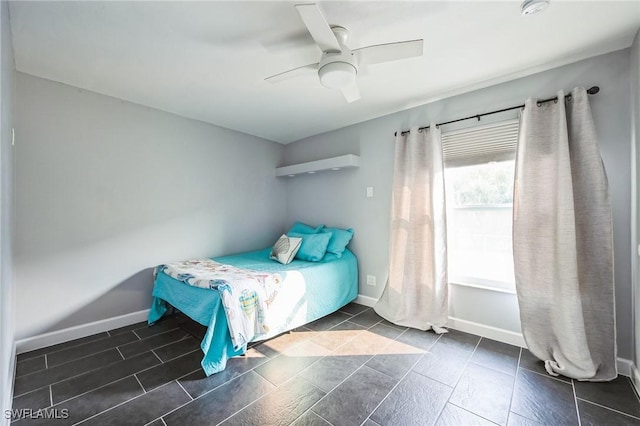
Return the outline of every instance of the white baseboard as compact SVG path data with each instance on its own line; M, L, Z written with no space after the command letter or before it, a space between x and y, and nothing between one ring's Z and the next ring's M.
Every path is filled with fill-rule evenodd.
M617 369L619 374L625 376L632 378L632 373L635 368L633 361L626 359L617 357Z
M448 327L480 336L506 343L522 347L526 347L522 334L511 331L490 326L474 322L453 317L449 317ZM373 307L378 300L375 298L358 294L358 295L354 302L369 307Z
M16 341L16 350L18 354L50 346L99 333L133 324L139 322L146 321L149 313L149 309L93 322L50 332Z
M371 297L358 294L357 298L354 301L354 303L360 304L365 306L372 307L375 305L378 299Z
M640 372L636 366L632 363L631 374L630 378L635 388L637 393L640 394Z
M449 317L449 320L447 326L453 329L473 334L490 339L517 346L522 347L526 347L524 339L521 333L519 333L491 326L453 317Z

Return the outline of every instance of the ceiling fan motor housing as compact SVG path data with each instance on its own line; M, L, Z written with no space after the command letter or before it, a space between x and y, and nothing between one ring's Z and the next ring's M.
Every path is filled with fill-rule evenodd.
M329 52L323 53L318 69L318 73L321 84L327 88L339 90L349 86L354 83L358 70L357 62L355 56L350 50L343 46L343 52Z

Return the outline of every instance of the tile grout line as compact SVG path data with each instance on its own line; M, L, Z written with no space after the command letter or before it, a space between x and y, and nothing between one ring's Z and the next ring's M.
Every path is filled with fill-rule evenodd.
M159 385L150 390L149 392L156 389L161 387L169 383L171 383L171 381L178 380L182 379L189 375L194 373L195 372L202 370L202 367L199 367L196 369L188 372L168 382ZM149 370L158 367L163 364L161 361L161 364L157 364L146 368L135 373L136 374L138 374ZM193 353L197 351L199 349L195 349L179 356L180 357L173 358L173 361L174 360L183 356L186 356Z
M186 403L181 405L166 413L162 416L160 418L165 425L167 424L166 423L163 418L165 416L185 406L193 401L203 397L213 391L229 383L234 380L237 380L238 378L243 376L248 373L253 371L256 372L253 370L259 366L257 366L252 369L248 370L247 371L228 381L206 392L194 399L193 399L189 393L185 391L190 398L192 398L192 400L187 402ZM125 404L145 394L146 392L142 394L141 394L122 402L121 403L95 414L80 421L81 422L78 423L85 422L90 419L102 414L115 408ZM365 366L365 364L377 354L374 354L357 369L351 374L341 382L332 389L332 390L336 388L363 367ZM184 391L184 388L179 384L178 380L200 370L200 368L197 369L192 371L174 380L181 386L181 387ZM324 397L318 401L311 407L303 413L301 414L303 415L305 414L313 408L313 406L317 405ZM284 384L291 380L300 374L303 370L302 371L298 373L291 378L285 382L282 384ZM259 377L268 383L270 383L267 379L261 376L260 374L256 373ZM397 336L395 340L407 331L409 329L405 329L404 331ZM153 389L154 390L166 385L167 385L172 382L169 382L164 384ZM141 372L157 366L158 365L156 365L140 371ZM438 337L434 343L430 346L430 348L435 344L440 337ZM186 353L188 354L184 354L181 356L187 355L191 353L196 351L197 349L196 350ZM232 414L234 415L237 414L237 413L242 410L239 410ZM317 415L326 421L323 417L314 412ZM134 373L134 377L138 380L136 375ZM303 342L305 341L310 340L306 338ZM276 386L276 390L280 388ZM325 396L329 394L331 392L328 392ZM242 408L242 409L246 408L246 406ZM278 356L282 355L283 354L279 354ZM252 404L248 404L247 406L251 405ZM299 344L302 343L302 342L297 343ZM311 385L315 387L312 383ZM88 392L84 392L86 393L90 392L89 390ZM422 357L420 357L419 361ZM144 388L143 386L143 390L144 392ZM292 345L294 346L298 345L296 344L297 345ZM263 363L264 364L259 364L261 365L265 364ZM105 386L109 385L107 384L108 385L103 385ZM76 395L74 398L77 397ZM330 422L327 423L331 424ZM424 356L424 354L421 355ZM138 383L140 383L139 380ZM373 370L376 371L378 370Z
M221 424L243 411L249 407L255 404L259 401L272 394L280 389L280 387L276 386L271 391L267 392L258 398L236 411L226 418L225 418L216 424ZM296 375L298 374L295 375L281 384L283 386L288 383L298 376ZM265 378L259 375L259 373L255 372L260 378L270 384L273 384ZM322 391L322 390L317 387L311 383L310 384L311 386Z
M124 360L118 360L111 363L82 372L65 378L60 380L40 386L35 389L16 395L15 394L13 398L22 396L32 392L36 390L41 389L47 386L52 386L65 381L76 378L82 375L93 372L119 362L121 362ZM94 355L114 349L113 347L108 349L92 355ZM78 360L82 359L86 357L76 359ZM24 375L20 378L25 377ZM44 371L43 369L39 371Z
M155 353L154 349L152 349L151 352L161 363L163 363L165 362L161 360L159 356ZM171 358L174 359L178 357L173 357L175 358Z
M462 374L471 363L471 358L475 352L475 346L465 363L459 378L453 386L440 380L426 375L418 371L413 371L417 374L423 377L425 377L431 380L444 385L451 388L455 389L462 375ZM483 365L472 363L475 365L483 368L488 369L494 372L505 374L508 374ZM470 411L453 403L451 404L468 411ZM474 413L474 415L479 416L478 414Z
M576 415L577 416L578 426L581 426L581 422L579 410L577 401L577 397L575 387L574 382L575 381L571 380L571 385L574 399L574 403Z
M21 398L28 395L36 392L41 391L47 386L51 386L49 385L44 385L31 391L20 394L13 397L12 400L17 398Z
M146 340L153 338L179 330L186 334L181 337L176 339L169 342L156 347L157 348L169 345L186 339L192 335L179 327L171 329L161 332L136 340L122 344L121 346L125 346L129 345L138 344Z
M221 387L253 371L253 369L251 369L237 376L232 378L225 382L209 390L187 402L171 410L163 415L162 418L178 410L194 401L199 399ZM175 381L177 381L193 373L202 370L199 368L187 374L182 376ZM269 382L257 373L258 376L269 383Z
M102 414L112 410L125 404L133 400L143 396L147 394L144 390L144 387L143 389L143 393L139 395L137 395L127 400L108 408L104 410L77 422L75 424L83 423ZM154 388L154 390L166 385L170 384L172 382L168 382L156 388ZM135 373L134 376L135 378ZM126 376L129 377L131 376Z
M147 351L151 351L169 346L187 339L190 336L184 336L176 340L173 340L167 343L161 344L159 346L155 346L151 349L146 349L142 352L130 354L130 356L136 356L146 352ZM145 340L159 335L167 333L177 329L173 329L164 333L160 333L156 335L148 337L148 338L140 340L127 343L120 346L127 346L132 344L136 344ZM119 347L117 347L119 352L123 357L123 359L126 359L120 351Z
M611 411L615 412L634 419L640 420L640 417L635 416L618 410L589 400L582 398L576 396L576 400L577 400L591 404L602 408Z
M186 390L179 381L178 379L173 380L176 382L189 398L192 402L194 399Z
M120 351L119 346L114 347L111 347L104 350L80 357L51 367L53 368L74 362L112 350L115 348L123 359L121 360L114 361L106 365L100 366L72 376L44 385L32 390L13 396L18 397L42 388L49 385L53 385L76 377L83 374L95 371L120 361L126 360ZM197 349L181 354L171 359L173 360L196 351ZM20 376L20 378L28 376L32 374L41 373L47 369L43 369L31 373ZM132 357L139 356L145 353L147 351L132 355ZM171 342L170 344L176 343L184 339ZM134 343L137 341L129 342L130 343ZM163 362L158 358L161 363ZM168 345L164 345L163 347Z
M129 326L120 327L115 329L110 330L106 331L113 337L133 331L151 327L148 323L147 321L143 321L139 323L132 324ZM118 330L122 328L125 328L135 326L135 325L139 325L139 326L120 332L121 333L111 334ZM178 328L177 324L175 328ZM168 318L170 317L165 317ZM156 324L155 322L154 325Z
M73 348L76 348L83 345L100 341L105 340L109 338L109 336L105 336L94 340L87 341L89 342L80 343L69 346L64 347L50 352L48 352L24 359L17 362L22 362L34 359L40 356L45 355L49 355L53 354ZM28 354L32 352L53 347L51 346L42 348L36 349L17 355L23 355ZM70 342L62 342L58 344L63 345ZM85 337L89 337L101 334L103 333L98 333L96 334Z
M516 383L520 373L521 373L520 368L524 370L529 373L534 373L540 376L547 377L555 380L565 384L571 384L574 397L574 403L576 407L576 411L578 418L578 424L581 425L580 415L580 411L578 407L578 401L582 401L602 408L635 419L640 419L640 418L608 407L585 399L577 397L576 389L574 380L567 382L548 375L531 370L524 367L520 367L520 364L523 358L524 349L519 347L518 366L514 375L512 392L511 395L511 402L510 400L508 415L510 416L511 412L511 408L513 404L513 400L515 391L515 383ZM302 377L302 373L322 359L326 357L331 355L332 351L317 360L316 362L297 373L270 392L267 393L256 400L245 406L228 417L225 421L254 404L261 399L286 386L289 382L297 377ZM351 377L354 374L365 366L369 367L365 364L380 353L375 353L377 354L372 355L352 373L350 375L337 385L335 386L314 404L310 408L306 410L299 416L292 421L294 422L298 420L298 419L311 411L313 415L317 416L331 424L330 422L329 422L320 415L312 411L312 408L325 397ZM427 352L423 353L419 358L408 371L389 392L383 399L381 403L371 412L364 422L368 419L373 422L370 417L375 411L389 396L395 389L399 384L413 369L420 360L423 359ZM226 381L226 382L211 389L198 397L197 399L211 392L252 371L255 372L255 368L259 367L259 365L248 370L236 377ZM193 401L194 399L185 389L178 381L188 375L201 370L199 367L198 369L186 374L175 380L181 388L182 390L186 392L190 399ZM61 403L85 394L91 392L96 389L115 383L126 378L119 379L94 389L75 396L59 403L55 405L61 404ZM49 396L51 404L53 405L52 392L52 385L68 380L72 378L77 377L77 375L70 378L66 378L60 381L45 386L49 386ZM463 370L469 367L472 362L471 360L483 338L481 337L479 341L471 355L465 365ZM144 395L145 391L136 375L137 373L133 375L138 383L142 388L144 393L135 397L131 398L123 403L117 405L115 406L119 406L132 400L140 396ZM163 417L176 410L175 409L157 418L149 424L159 420L161 421L163 425L167 425ZM316 333L322 331L329 331L341 324L350 321L348 319L336 325L331 329L314 331L312 330L304 330L307 331L311 331L312 333ZM363 331L370 330L377 325L383 325L387 327L391 327L381 322L383 321L379 321L370 327L363 330ZM162 364L163 362L155 352L154 350L158 348L156 348L149 350ZM172 360L189 354L196 351L198 349L191 351L173 358ZM189 337L185 337L185 338L172 342L162 346L162 347L170 345L186 339ZM43 354L45 362L45 369L48 368L47 354ZM137 333L132 331L136 336L139 340L144 340L152 337L157 335L148 336L144 339L140 339ZM407 331L406 327L394 340L395 341ZM32 392L38 391L38 389L42 389L42 387L22 394L18 396L26 395ZM292 346L293 347L308 341L312 341L312 339L307 339L302 341L297 344ZM429 348L430 350L440 339L440 335L436 340ZM117 349L118 353L124 358L120 349L120 348L116 346L115 349ZM157 364L140 371L144 371L153 368L159 365ZM153 389L158 389L165 385L166 385L172 382L168 382ZM98 370L96 369L90 370L80 374L84 374ZM94 417L95 415L79 421L84 422L93 417ZM191 402L190 401L177 408L181 408ZM256 372L261 378L270 383L270 382ZM454 386L454 390L460 380L460 377ZM375 371L388 376L387 374L378 371L374 369ZM442 411L438 414L438 418L442 415ZM638 398L638 394L635 394L635 388L634 390L634 395ZM111 409L107 409L100 413L97 414L100 414ZM337 347L342 346L348 342L346 341L341 345ZM110 348L100 352L105 352L112 348ZM270 359L272 359L282 355L281 353L275 357ZM37 357L32 358L23 361L27 361L31 359L35 359ZM265 362L270 361L267 357ZM135 339L131 344L136 343ZM310 384L316 388L318 387L312 384ZM109 331L105 332L110 335ZM83 356L77 360L84 358ZM91 341L86 344L92 343ZM76 360L72 360L71 362ZM62 365L67 363L63 363ZM66 350L67 348L63 349Z
M334 347L331 347L325 346L320 342L316 342L311 339L310 341L315 344L329 351L329 353L328 354L323 356L323 358L327 356L331 356L336 350L344 346L348 343L359 337L363 332L368 331L368 329L363 329L361 330L352 330L357 332L358 333L353 336L349 338L348 338L338 345ZM326 330L329 331L331 330Z
M142 388L143 392L142 394L133 397L127 400L122 402L102 411L75 423L76 424L85 422L106 412L112 410L133 400L143 396L147 394L147 392L140 382L136 375L141 372L145 371L158 366L159 365L155 365L139 371L133 374L134 377L138 382ZM156 387L149 391L150 392L168 385L174 381L178 382L177 381L181 378L200 370L200 367L172 381L168 382ZM92 391L106 386L129 377L131 376L127 376L123 378L109 383L81 394L82 395L86 394ZM177 408L162 415L164 416L176 410ZM190 400L186 403L181 405L179 408L191 402ZM187 355L196 351L192 351L182 356ZM72 397L74 398L68 398L71 399L78 397L76 396ZM187 396L191 397L188 393L187 391ZM66 400L61 402L68 401ZM184 390L184 388L180 387Z
M133 376L136 380L137 382L140 386L143 392L143 394L146 394L147 392L145 388L140 381L136 374L138 373L134 373Z
M14 398L25 395L43 388L43 387L48 386L50 390L50 400L53 407L52 392L52 385L63 382L80 376L87 373L94 372L100 369L106 367L104 366L89 370L73 376L65 378L65 379L54 382L44 386L39 387L30 391L22 393L22 394L14 396ZM71 397L57 403L54 405L58 405L60 404L87 394L91 392L101 388L112 384L125 379L131 375L119 379L86 391L80 394ZM94 415L75 423L75 424L83 422L104 412L123 404L128 402L136 398L145 394L146 392L144 388L140 383L137 377L134 373L133 375L136 379L142 388L143 394L137 396L129 399L115 406L108 409L95 414ZM188 375L200 370L200 368L192 371L184 375L179 377L176 381ZM173 358L176 359L182 356L185 356L192 353L198 349L191 351L181 355ZM150 367L149 367L139 371L135 374L151 369L159 365L155 365ZM93 355L113 349L114 348L110 348L91 355ZM113 362L107 365L108 366L114 364L118 362L122 362L123 360ZM159 360L162 365L162 362L152 350L151 351ZM169 382L155 388L154 390L159 388L169 383ZM76 361L86 357L82 357L75 360L69 361L70 362ZM46 362L46 353L45 356L45 364ZM37 358L35 357L29 358L30 359ZM105 340L103 339L96 339L99 340ZM138 337L137 334L133 333ZM191 397L187 392L188 396ZM91 341L87 343L92 343ZM137 355L142 355L141 353ZM86 356L91 356L90 354ZM252 371L251 369L247 371ZM63 349L66 350L67 348Z
M183 353L168 359L164 362L154 351L158 349L162 348L169 345L165 345L165 346L155 348L151 350L150 351L159 359L161 363L167 363L176 359L182 356L189 354L196 351L202 348L198 347L199 348L193 349L185 353ZM180 342L187 339L183 339L178 341L170 343L172 344ZM190 373L189 374L193 373L193 371ZM196 371L198 370L193 370ZM183 377L185 376L180 376Z
M312 411L314 406L316 405L325 398L332 392L345 382L357 372L363 368L366 364L378 354L374 354L368 359L358 368L352 373L339 383L329 392L322 398L318 401L311 407L310 407L308 411ZM415 367L415 366L424 356L428 351L440 338L439 335L435 342L431 345L425 351L414 364L405 375ZM403 335L408 332L409 328L404 329L393 341L397 341ZM404 375L382 400L378 406L385 400L387 395L391 393L404 377ZM375 407L367 416L364 420L363 423L370 417L370 415L379 407ZM315 412L313 413L321 417L318 413ZM384 373L379 372L383 375ZM377 372L374 368L373 370ZM379 321L380 322L383 320ZM367 367L370 368L372 367Z
M70 398L64 399L60 402L56 402L54 406L59 405L63 403L71 401L73 399L75 399L102 388L106 387L115 383L123 381L123 380L128 378L134 375L129 373L129 375L105 384L94 388L92 388L77 395L75 395ZM136 397L135 396L124 402L127 402ZM82 422L87 419L83 420L79 420ZM144 391L144 388L141 389ZM144 392L141 394L144 395Z
M371 416L384 402L391 394L409 374L415 367L424 357L429 351L440 339L442 335L440 334L436 340L425 351L412 365L407 371L389 391L381 400L370 412L361 423L362 426ZM436 418L436 419L440 417L440 412ZM400 337L404 332L397 336Z
M527 371L528 372L536 374L540 376L548 378L557 381L566 385L572 384L572 380L570 383L566 381L550 375L551 374L545 374L535 371L529 369L524 367L518 367L520 368Z
M265 377L256 371L256 372L260 377L268 382L278 388L308 369L312 366L326 357L331 353L334 353L330 349L323 346L314 342L309 338L301 341L292 345L292 346L287 348L274 357L248 371L252 371L262 365L275 359L279 358L283 356L287 356L284 352L285 350L292 349L304 343L309 342L320 347L321 348L329 351L326 355L322 355L315 361L311 364L306 367L295 374L280 385L275 384ZM351 338L338 347L340 347L345 344L352 339ZM323 332L331 330L330 328L329 330L317 331L319 332Z
M48 366L48 361L47 354L44 354L45 368L46 369L50 368Z
M519 349L518 361L516 365L516 371L514 375L513 385L512 390L509 406L507 416L507 424L511 416L511 408L513 404L513 401L515 393L517 380L520 368L520 363L522 356L522 348Z
M120 356L121 356L122 360L125 360L126 359L120 350L119 347L116 346L115 348Z
M329 328L325 329L308 329L309 331L314 333L321 332L329 331L341 324L342 324L345 322L351 322L350 319L354 317L350 317L350 318L345 319L334 325ZM276 337L278 336L273 336Z
M365 365L373 356L372 356L344 379L335 386L321 398L298 417L299 418L303 416L310 411L319 416L325 420L321 415L313 411L313 408L323 400L336 389L351 377L357 372L362 369ZM328 423L332 424L331 422Z
M310 412L319 417L327 423L328 425L333 426L335 426L331 422L322 416L312 411L308 410L304 413ZM294 421L294 422L302 417L302 415L295 420Z
M140 382L136 375L138 374L159 366L161 364L156 364L138 371L135 373L126 376L108 383L91 389L80 394L66 399L56 404L56 405L87 394L88 393L112 384L125 379L132 376L136 379L142 388L143 392L142 396L147 392ZM179 377L177 380L195 372L200 370L200 368ZM163 384L152 389L151 391L159 388L171 382L168 382ZM127 402L131 400L136 398L142 395L138 395L123 402ZM196 351L192 351L180 356L182 357ZM121 362L120 360L116 362ZM109 411L108 410L103 411Z
M477 349L482 339L483 338L479 336L480 338L474 348L466 362L463 368L459 378L457 379L455 384L452 387L454 391L455 389L459 383L462 376L467 368L471 362L471 360ZM449 402L449 400L446 401ZM494 371L496 370L491 370Z
M141 339L139 335L134 331L136 330L131 330L131 331L138 339L139 340L144 340L142 339ZM149 337L151 337L150 335Z
M52 368L60 366L81 360L89 357L92 356L103 353L113 349L117 348L118 346L112 346L89 354L60 363L52 366L48 366L49 362L47 362L48 367L46 368ZM120 346L123 346L127 344L133 342L128 342L126 343ZM86 344L90 344L95 342L90 342ZM106 339L100 339L103 340L108 340ZM62 351L57 351L60 352ZM29 373L32 374L34 373Z
M52 386L50 385L47 387L49 388L49 392L50 406L51 408L54 405L53 402L52 390Z
M303 417L308 413L311 413L319 417L331 426L335 426L331 422L319 414L313 411L312 412L312 408L330 392L327 392L323 397L301 414L292 421L289 425L290 426Z
M472 359L483 338L480 335L479 338L473 350L465 363L461 373L456 382L452 387L451 385L452 391L448 398L446 402L438 414L436 418L436 422L440 417L445 408L447 403L451 403L453 405L458 406L450 402L452 396L464 373L468 367L471 363L471 359ZM435 346L435 344L441 339L439 338L431 347ZM478 414L472 413L478 416L484 418ZM469 411L462 407L458 407L466 410L464 411ZM435 380L434 378L430 380Z
M455 403L448 401L445 405L445 406L449 404L476 417L478 417L485 421L490 423L493 425L498 424L494 421L489 419L484 416L474 412L467 408L462 407L459 405ZM506 426L509 423L505 423Z
M627 377L628 381L628 383L631 387L634 395L637 401L640 402L640 395L638 392L638 391L633 383L633 379L632 381L631 377Z
M363 362L361 366L359 367L337 384L328 392L314 404L305 411L297 418L294 421L303 416L307 413L311 411L313 414L317 415L327 422L333 426L331 422L327 421L324 417L313 411L313 407L319 403L325 398L332 392L352 376L363 367L372 359L378 354L375 354L370 356L367 360ZM346 341L341 345L329 353L334 353L336 350L345 345L356 337L353 338ZM400 333L393 341L395 341L406 332L407 332L408 328ZM297 375L302 373L310 366L296 374ZM365 329L360 331L366 331L370 329ZM359 325L361 324L356 324ZM367 367L370 368L372 367ZM376 371L378 370L373 370ZM383 374L385 373L380 373Z
M119 360L101 367L96 368L56 382L50 384L47 386L52 386L65 381L72 379L78 378L78 377L88 373L92 373L103 368L111 366L117 363L125 360ZM131 374L126 376L108 383L89 390L77 395L71 397L57 403L55 404L57 405L63 402L66 402L77 397L84 395L90 392L101 388L110 384L112 384L130 376ZM161 364L156 364L138 371L134 374L137 374L151 369L160 365ZM19 395L17 396L21 396L37 390L41 389L46 386L42 386L34 390ZM179 356L184 356L196 351L194 350ZM189 374L199 370L195 370L187 374ZM142 355L145 353L137 355L136 356ZM173 359L180 358L177 357Z
M47 368L42 368L28 373L26 374L17 374L15 375L15 379L21 378L25 376L25 375L37 373L41 373L45 371L46 369Z
M184 340L186 340L193 336L191 335L187 332L184 333L188 333L182 337L167 343L162 344L153 348L153 350L163 348L167 346L172 345L176 343L181 342ZM135 341L131 343L136 343Z
M68 361L60 364L58 364L51 366L47 366L47 369L52 369L58 367L78 361L82 360L89 357L96 355L101 354L110 350L112 350L116 347L111 347L97 352L96 352L77 358ZM39 371L27 374L20 377L25 377L30 375L31 374L39 373L40 372L45 370L39 370Z

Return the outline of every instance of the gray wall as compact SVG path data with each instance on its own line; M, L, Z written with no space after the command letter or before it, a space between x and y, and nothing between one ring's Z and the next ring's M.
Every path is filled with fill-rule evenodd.
M15 261L18 305L16 339L149 308L152 285L151 268L159 263L193 257L206 257L266 247L272 244L284 227L285 205L285 183L275 178L275 168L281 160L283 146L269 141L17 72L15 117L16 137L16 210Z
M287 225L298 219L313 224L322 223L355 227L355 234L351 247L360 260L360 294L376 298L381 294L387 277L390 207L394 132L432 122L440 122L523 103L529 96L552 97L557 90L597 84L602 90L592 101L592 109L600 140L602 156L608 172L613 206L617 319L619 356L630 359L632 354L631 260L629 255L630 239L630 199L631 195L629 89L630 50L626 49L429 104L302 140L286 147L284 165L349 153L359 154L361 165L359 169L296 177L287 180ZM519 321L514 295L499 294L482 304L477 303L477 289L456 287L452 296L452 316L517 332ZM377 287L365 285L365 274L376 275ZM374 198L366 198L364 189L369 186L374 186ZM484 121L508 118L509 114ZM467 126L476 124L470 120L460 126ZM446 126L443 131L454 129Z
M13 121L13 92L15 69L9 21L8 2L2 1L0 5L0 48L1 52L0 65L0 212L0 405L0 413L4 413L11 405L11 393L13 378L11 373L14 362L12 355L14 336L14 280L12 264L13 196L13 150L11 145ZM9 424L4 415L0 414L1 424Z
M640 184L638 181L640 177L640 29L634 40L631 50L631 90L632 144L635 154L632 158L633 167L632 184L632 191L634 191L634 202L632 208L632 228L633 226L631 252L634 289L634 310L635 332L635 353L634 362L636 366L640 366L640 272L638 267L640 262L640 253L638 252L640 243Z

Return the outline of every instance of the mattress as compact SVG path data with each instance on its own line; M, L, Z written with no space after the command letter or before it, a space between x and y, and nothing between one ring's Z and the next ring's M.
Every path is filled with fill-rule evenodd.
M283 282L281 291L271 305L269 312L271 329L267 335L260 336L260 340L267 339L315 320L332 313L356 298L358 290L358 273L357 260L354 254L346 249L341 258L329 253L319 262L310 262L295 260L286 266L269 259L270 249L214 258L217 262L255 271L260 271L279 274ZM229 333L227 321L218 291L191 286L160 272L155 277L152 306L148 317L151 325L164 314L170 304L198 323L208 327L201 345L204 355L201 363L204 371L208 375L224 370L227 360L234 356L241 355L247 349L234 350Z

